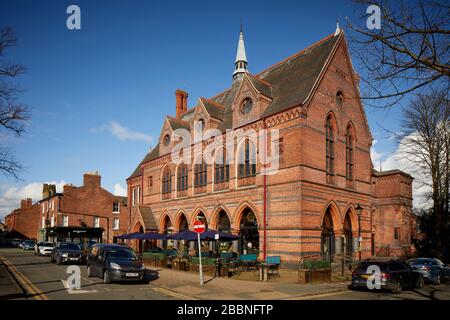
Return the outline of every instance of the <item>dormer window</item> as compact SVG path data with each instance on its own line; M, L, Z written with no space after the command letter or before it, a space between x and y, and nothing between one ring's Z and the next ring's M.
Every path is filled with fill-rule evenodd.
M250 113L253 107L253 102L251 98L247 98L245 99L244 99L241 105L241 106L240 110L243 115L246 115Z
M170 143L170 134L169 136L168 134L164 136L163 140L163 144L166 146L168 146Z

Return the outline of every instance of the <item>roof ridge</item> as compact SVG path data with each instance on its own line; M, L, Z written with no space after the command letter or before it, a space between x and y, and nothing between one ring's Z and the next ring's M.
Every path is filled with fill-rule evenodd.
M326 37L301 50L298 52L284 59L277 63L276 63L260 72L257 75L256 73L256 77L258 77L262 74L277 67L282 64L300 55L308 50L313 48L334 37L334 34L331 34Z
M262 83L263 84L267 85L271 87L272 87L272 84L264 80L259 78L255 75L248 73L246 74L253 79L254 79Z
M225 108L224 106L213 101L207 98L203 97L199 98L205 100L208 102L222 109L226 109Z
M168 115L165 116L171 120L174 120L179 122L183 122L184 123L189 124L189 122L185 120L178 119L175 117Z

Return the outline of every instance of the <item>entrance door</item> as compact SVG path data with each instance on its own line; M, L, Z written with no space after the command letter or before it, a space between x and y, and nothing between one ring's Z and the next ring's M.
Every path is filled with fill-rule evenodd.
M333 259L335 252L335 238L333 230L333 224L331 216L331 215L328 208L323 220L322 228L321 245L321 247L322 255L324 259L329 261L333 260Z

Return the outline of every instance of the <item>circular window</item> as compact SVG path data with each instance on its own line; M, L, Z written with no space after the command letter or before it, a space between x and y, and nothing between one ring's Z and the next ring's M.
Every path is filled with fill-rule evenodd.
M241 110L242 114L247 115L252 110L253 104L252 99L250 98L246 98L242 103L240 110Z
M168 146L170 142L170 137L168 134L164 136L163 140L163 144L166 146Z
M340 91L338 91L336 95L336 101L337 105L342 106L344 99L343 93Z

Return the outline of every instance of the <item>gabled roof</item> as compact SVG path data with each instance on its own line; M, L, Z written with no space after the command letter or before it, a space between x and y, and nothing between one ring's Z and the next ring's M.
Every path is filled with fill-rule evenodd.
M265 81L256 77L255 76L248 73L245 75L247 76L249 80L256 89L256 90L262 94L267 97L272 98L272 85Z
M153 149L148 152L144 158L139 164L133 172L128 178L129 179L140 176L141 174L141 165L147 162L155 159L159 157L159 142Z
M331 35L263 71L256 75L252 75L246 72L246 76L260 93L272 99L272 100L262 117L269 116L297 106L303 105L311 93L337 42L343 36L343 32L336 36ZM224 132L224 130L232 128L232 112L231 107L242 83L242 79L236 79L233 83L232 87L209 99L203 99L205 107L212 117L222 121L217 128ZM180 128L189 129L189 121L192 117L194 108L185 113L180 120L172 117L167 117L173 130ZM143 160L130 177L140 176L140 165L148 161L155 159L159 157L159 146L156 146ZM224 106L222 111L217 105Z
M167 116L167 119L170 125L173 130L181 129L185 129L189 130L189 123L186 121L174 118L175 117Z
M222 121L223 119L224 114L225 110L225 107L220 105L219 104L205 98L201 98L201 100L206 110L210 116L218 120Z
M145 226L145 230L158 230L158 229L154 216L150 207L141 206L137 206Z

